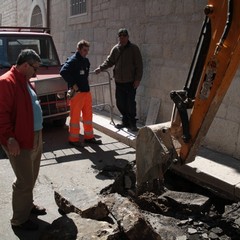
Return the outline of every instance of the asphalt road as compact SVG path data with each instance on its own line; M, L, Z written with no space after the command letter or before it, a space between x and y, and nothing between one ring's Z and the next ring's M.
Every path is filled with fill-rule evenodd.
M13 231L10 224L10 220L12 215L11 200L12 189L11 185L14 178L14 174L7 158L0 157L0 190L1 194L0 203L0 240L13 240L17 239L26 240L37 240L48 225L61 216L58 212L58 209L54 199L54 190L83 187L97 193L102 189L112 183L113 179L107 177L100 173L105 166L116 166L122 168L128 163L126 162L135 160L135 150L96 130L95 131L96 138L100 137L104 144L100 146L92 145L87 145L83 148L79 149L73 148L67 144L67 139L68 131L67 127L61 128L57 128L50 125L45 128L43 134L44 144L44 148L39 177L34 192L34 197L35 203L47 208L48 215L40 216L36 219L40 226L39 231L33 232Z

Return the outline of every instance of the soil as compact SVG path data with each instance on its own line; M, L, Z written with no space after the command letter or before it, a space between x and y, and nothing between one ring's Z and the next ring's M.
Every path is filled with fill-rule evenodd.
M141 197L141 201L137 201L140 208L144 210L144 214L154 228L158 229L158 231L162 238L167 240L174 239L229 239L235 240L240 239L240 203L221 198L204 189L176 176L169 174L171 176L171 180L176 180L174 186L168 184L169 179L167 179L166 183L172 190L181 192L181 191L189 193L189 199L191 194L198 193L203 195L209 197L211 204L202 211L193 208L190 212L188 208L178 208L174 205L168 202L165 204L161 203L159 206L159 197L152 193L148 193ZM184 184L184 186L179 187L177 183Z
M223 199L208 189L205 189L169 171L165 175L164 183L155 191L146 191L136 195L136 189L133 188L127 189L123 187L124 178L127 176L133 180L134 178L134 173L132 169L128 168L125 173L120 175L116 180L111 189L106 189L101 193L106 194L110 192L117 192L135 202L139 207L144 216L155 230L160 235L163 240L184 240L215 239L224 240L229 239L236 240L240 240L240 202L235 202L229 199ZM160 196L169 191L176 191L180 193L186 193L186 200L193 198L197 194L205 196L209 198L209 204L200 209L193 206L191 207L182 205L178 205L173 201L164 201ZM194 198L192 202L194 203Z

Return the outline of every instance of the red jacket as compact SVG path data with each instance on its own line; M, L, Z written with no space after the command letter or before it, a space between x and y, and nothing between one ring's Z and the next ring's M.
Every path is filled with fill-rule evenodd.
M32 104L30 95L28 91L27 85L30 82L13 66L10 70L1 76L0 77L0 143L6 147L9 137L13 137L17 140L19 144L21 149L32 149L34 140L34 125Z

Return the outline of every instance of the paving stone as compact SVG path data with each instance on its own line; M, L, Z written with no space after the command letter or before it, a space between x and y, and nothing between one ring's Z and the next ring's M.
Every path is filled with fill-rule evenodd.
M95 193L87 189L81 188L83 189L80 188L76 189L71 189L55 191L54 193L55 197L56 204L58 205L59 209L65 213L75 212L85 218L89 218L98 220L107 217L109 213L109 211L106 206Z

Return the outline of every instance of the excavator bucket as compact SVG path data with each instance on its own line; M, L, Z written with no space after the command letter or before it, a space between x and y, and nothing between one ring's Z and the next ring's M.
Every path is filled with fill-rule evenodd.
M184 89L171 91L170 96L174 103L174 105L171 122L147 126L140 130L136 140L136 169L137 188L141 191L150 190L154 190L155 180L161 185L165 171L169 168L172 163L176 161L182 165L194 161L197 152L217 112L238 68L240 60L240 0L209 0L204 12L206 15L197 46Z
M168 124L157 124L155 125L146 126L140 129L136 139L136 166L137 168L136 173L137 189L138 193L142 193L146 191L159 191L162 186L163 176L166 171L177 158L177 153L173 144L172 139L169 128Z

